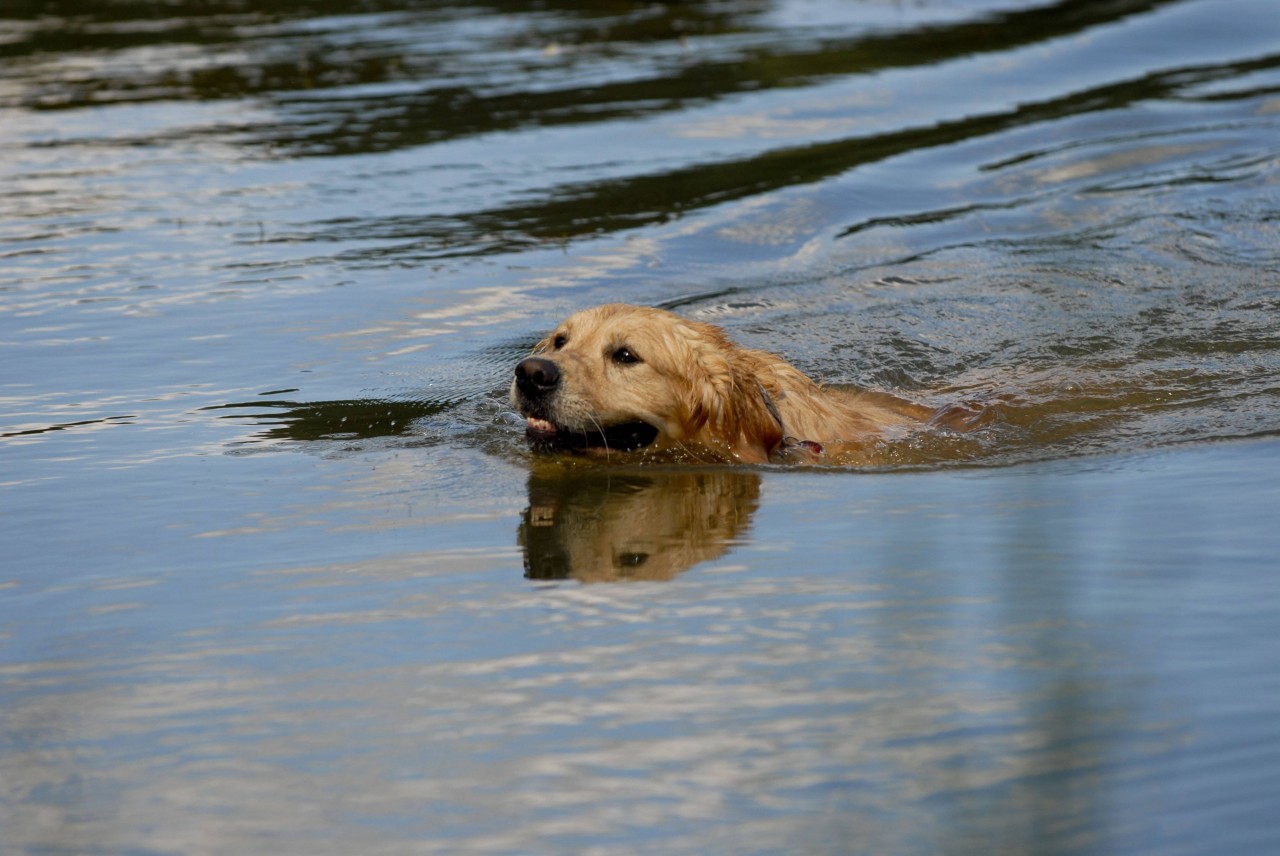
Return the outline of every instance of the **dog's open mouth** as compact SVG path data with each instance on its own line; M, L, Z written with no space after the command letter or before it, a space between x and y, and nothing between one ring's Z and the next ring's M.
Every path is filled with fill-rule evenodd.
M590 431L572 430L560 427L547 420L531 416L527 418L526 436L534 448L540 450L562 449L571 450L602 449L617 451L633 451L644 447L654 442L658 435L658 429L642 421L624 423Z

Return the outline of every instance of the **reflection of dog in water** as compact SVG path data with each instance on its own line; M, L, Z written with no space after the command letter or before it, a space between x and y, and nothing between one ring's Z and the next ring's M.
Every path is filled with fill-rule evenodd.
M535 449L564 449L601 454L639 450L683 453L695 459L752 463L807 462L868 463L874 442L935 422L947 423L946 415L884 393L837 390L821 386L775 355L734 345L719 328L656 309L613 304L578 312L566 320L515 367L511 393L512 403L527 420L527 436Z
M667 580L699 563L718 558L735 539L744 535L758 503L760 480L756 473L730 470L693 472L669 471L641 474L612 471L575 472L557 467L536 467L529 480L529 508L524 512L517 539L524 550L526 574L531 579L561 579L573 577L586 582L629 580Z

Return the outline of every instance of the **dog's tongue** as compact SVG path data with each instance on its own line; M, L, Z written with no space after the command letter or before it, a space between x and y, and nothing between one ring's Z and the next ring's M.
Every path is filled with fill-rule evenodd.
M535 417L527 417L527 431L536 434L557 434L557 428L553 423L547 420Z

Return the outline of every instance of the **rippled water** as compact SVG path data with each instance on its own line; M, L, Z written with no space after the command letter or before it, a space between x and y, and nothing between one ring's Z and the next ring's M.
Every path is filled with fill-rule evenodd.
M0 837L13 852L843 852L1262 853L1278 849L1279 586L1280 404L1280 17L1269 0L1109 0L1035 3L992 0L513 3L79 3L19 1L0 10L0 786ZM620 298L723 324L740 343L777 351L827 382L885 388L932 405L968 401L991 419L980 432L915 436L883 447L885 466L859 472L617 465L531 458L504 400L511 364L558 320L580 306Z

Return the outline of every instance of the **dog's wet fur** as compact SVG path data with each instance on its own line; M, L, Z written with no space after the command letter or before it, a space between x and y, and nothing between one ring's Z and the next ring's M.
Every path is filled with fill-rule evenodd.
M564 321L515 366L510 401L527 421L526 434L534 450L559 450L608 455L640 452L678 459L751 463L872 463L875 443L923 427L938 416L933 410L886 393L837 389L821 386L775 354L735 346L721 328L653 308L611 303L578 312Z

